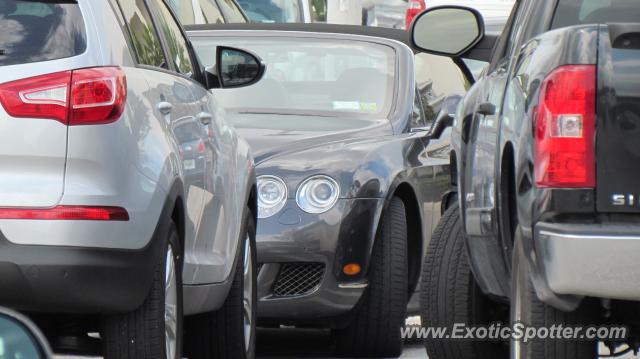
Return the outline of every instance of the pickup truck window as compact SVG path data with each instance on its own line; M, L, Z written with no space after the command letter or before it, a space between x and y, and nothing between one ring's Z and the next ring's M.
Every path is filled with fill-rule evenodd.
M581 24L623 22L637 22L640 17L640 8L637 0L561 0L558 5L553 21L552 28L557 28Z
M506 57L510 55L517 39L517 29L522 28L521 21L524 11L528 7L524 4L527 0L516 2L502 34L499 39L493 54L489 70L493 71L503 64Z

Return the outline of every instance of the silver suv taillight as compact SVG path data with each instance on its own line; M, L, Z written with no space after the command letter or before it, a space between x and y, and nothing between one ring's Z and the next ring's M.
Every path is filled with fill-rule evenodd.
M33 118L52 119L70 125L90 125L111 123L118 120L123 112L127 96L126 83L126 78L123 70L118 67L95 67L48 74L0 84L0 102L10 116L18 118Z

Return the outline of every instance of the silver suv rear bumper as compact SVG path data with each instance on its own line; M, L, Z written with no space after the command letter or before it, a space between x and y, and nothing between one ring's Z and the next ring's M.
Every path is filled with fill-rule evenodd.
M640 252L640 225L618 224L582 224L578 225L541 223L535 226L535 244L542 273L551 291L559 295L588 296L629 300L640 300L640 266L638 256Z

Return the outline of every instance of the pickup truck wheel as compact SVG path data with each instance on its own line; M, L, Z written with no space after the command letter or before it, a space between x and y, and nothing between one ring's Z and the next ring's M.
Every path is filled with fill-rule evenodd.
M400 329L405 323L409 292L408 279L407 224L404 204L401 199L394 197L383 214L371 257L369 269L369 286L365 291L356 309L355 317L347 328L336 331L337 350L340 355L371 358L380 357L396 357L400 355L402 350L402 340L400 334Z
M200 314L187 318L186 343L185 351L190 359L207 359L211 358L224 359L251 359L255 358L257 293L257 269L255 236L256 232L253 215L249 212L245 224L244 239L237 250L236 267L232 285L224 304L218 311Z
M598 312L586 298L578 309L572 312L561 311L544 303L538 299L530 278L528 264L523 251L520 237L517 233L512 260L511 323L521 323L528 327L540 328L541 327L550 328L554 325L561 324L565 326L585 326L595 324L596 320L593 314ZM511 344L511 359L562 359L569 358L592 359L598 358L598 343L594 341L564 339L560 340L546 340L534 338L526 341L514 339Z
M458 205L454 204L444 214L433 233L427 250L423 267L421 288L422 324L424 328L446 328L450 334L456 324L461 323L474 326L479 325L487 325L500 320L501 311L506 318L507 306L502 307L485 296L475 282L468 260ZM424 343L429 358L448 359L465 359L508 358L508 344L503 342L477 341L457 341L433 338L427 338Z
M133 312L110 316L104 318L102 332L104 358L109 359L113 358L122 359L155 359L160 358L175 359L182 358L182 329L183 325L182 310L182 264L179 237L175 224L171 220L166 241L163 246L163 251L158 259L151 288L146 298L141 306Z

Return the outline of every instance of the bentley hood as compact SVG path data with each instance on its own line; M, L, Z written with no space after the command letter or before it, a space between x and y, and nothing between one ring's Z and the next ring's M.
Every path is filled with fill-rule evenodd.
M333 118L312 118L306 116L243 115L233 121L238 133L247 140L251 146L256 160L257 175L275 175L287 182L290 197L294 194L297 187L307 177L320 174L332 176L341 185L341 198L350 198L361 197L374 198L382 196L388 184L385 180L393 177L392 172L404 165L404 154L410 141L404 141L405 136L393 136L390 123L387 119L381 121ZM255 124L259 117L260 125Z
M388 119L379 120L298 115L284 115L244 113L234 113L230 115L235 128L240 135L247 140L252 148L256 163L259 164L272 158L316 147L344 141L390 135L392 131Z

